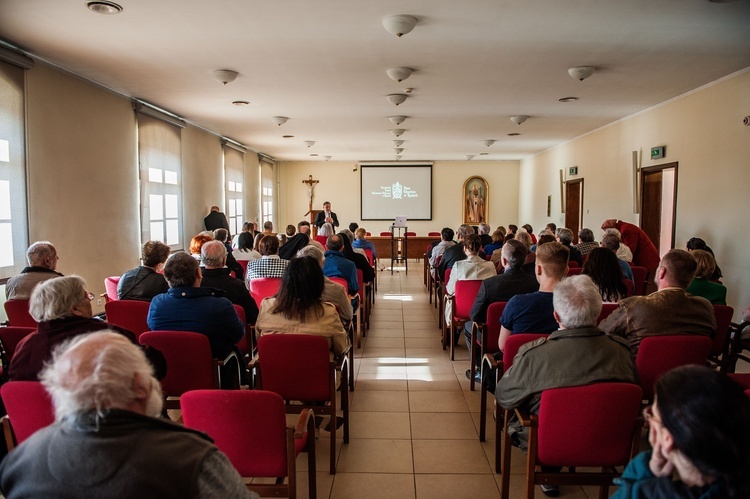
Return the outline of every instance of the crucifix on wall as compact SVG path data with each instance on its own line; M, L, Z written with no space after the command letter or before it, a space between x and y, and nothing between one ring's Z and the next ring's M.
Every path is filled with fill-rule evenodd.
M308 213L309 213L313 210L314 187L319 183L319 180L313 179L312 175L309 175L308 179L301 182L307 185L308 189L309 210Z

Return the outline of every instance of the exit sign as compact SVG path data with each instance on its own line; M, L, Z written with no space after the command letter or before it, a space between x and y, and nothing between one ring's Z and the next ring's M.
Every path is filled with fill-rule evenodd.
M578 167L576 166L572 166L574 167L569 167L569 175L577 175L578 173Z
M651 159L660 159L664 157L665 155L665 146L660 146L656 147L652 147L651 150Z

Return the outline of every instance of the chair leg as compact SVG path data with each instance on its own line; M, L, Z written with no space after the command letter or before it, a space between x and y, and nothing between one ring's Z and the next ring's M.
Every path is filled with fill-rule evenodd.
M294 438L294 428L287 428L287 473L288 483L287 487L288 493L288 497L291 499L297 497L296 478L296 456ZM283 477L277 478L277 483L283 483Z
M510 418L510 411L504 411L502 427L503 428L502 435L503 448L502 465L501 496L504 499L509 499L510 468L511 454L511 440L508 434L508 421ZM496 439L500 439L500 435L496 435ZM496 425L500 428L500 423Z
M308 422L307 430L308 434L307 449L306 449L308 456L308 495L310 499L317 499L316 460L315 429L314 417L311 417Z
M344 422L343 423L344 434L343 437L343 442L348 445L349 441L349 407L348 394L346 390L342 390L341 401L342 410ZM347 365L342 367L342 376L345 372L345 375L353 380L354 376L352 370L350 372L351 366Z
M483 381L480 387L480 429L479 438L480 442L486 441L486 428L487 418L486 414L487 410L487 390L484 384L484 377L482 377Z
M475 391L475 373L477 372L476 357L476 326L472 324L472 330L470 338L470 391ZM463 333L463 330L460 332Z
M450 325L449 332L449 337L448 339L450 343L450 360L452 361L454 360L455 346L455 339L456 321L452 321Z

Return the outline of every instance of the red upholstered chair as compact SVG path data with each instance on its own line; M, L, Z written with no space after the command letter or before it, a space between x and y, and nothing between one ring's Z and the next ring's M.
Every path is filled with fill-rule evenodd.
M267 297L274 296L279 290L281 283L281 278L273 277L266 277L264 278L255 278L250 281L250 286L249 291L260 310L262 300Z
M340 382L345 388L349 374L346 353L335 360L330 360L330 348L326 338L312 335L286 334L269 334L260 337L258 343L258 356L251 362L250 367L259 369L259 388L277 393L287 402L286 409L288 413L299 413L304 409L312 409L319 414L328 414L331 420L329 428L336 428L337 405L336 372L340 372ZM348 390L341 389L341 409L343 413L343 442L349 443L349 413ZM330 432L330 473L335 475L336 439L336 429ZM288 404L293 401L300 403Z
M378 282L377 276L378 276L376 264L377 263L372 250L370 249L364 249L365 254L368 260L369 265L373 268L374 274L374 279L372 284L373 288L373 292L371 294L371 301L374 305L375 299L375 293L377 290L377 280Z
M384 231L379 233L380 237L391 237L392 233L389 231Z
M605 319L613 312L619 307L617 303L602 303L602 309L598 318L597 319L597 324L601 323Z
M358 295L359 305L357 309L355 317L357 333L357 348L361 348L361 338L366 336L366 330L369 326L369 298L367 288L369 288L369 282L366 286L363 279L363 272L359 269L356 270L359 288Z
M315 236L315 240L321 244L325 249L326 247L328 237L326 236L325 236L317 235L319 236Z
M439 232L430 231L432 232L428 232L428 237L441 237L441 233Z
M634 283L634 290L633 294L639 296L645 295L647 270L643 267L635 266L630 266L633 273Z
M308 454L308 493L310 498L316 498L315 432L313 412L307 409L303 410L295 426L287 426L284 401L278 394L259 390L246 391L198 390L185 393L181 398L180 405L185 426L207 433L243 478L258 477L272 477L278 479L276 484L247 483L247 488L262 495L282 496L292 498L297 497L296 456L304 449ZM284 478L288 478L288 483L284 484Z
M240 279L244 281L247 271L249 260L236 260L239 265L241 266L243 271L241 276L236 276Z
M571 260L568 263L569 270L571 268L578 268L580 267L577 261Z
M626 293L625 297L628 297L633 296L634 286L634 282L629 279L625 278L622 280L624 284L626 289Z
M730 360L730 347L731 339L730 330L732 317L734 313L734 309L730 306L724 305L713 305L717 326L716 334L713 339L713 342L709 358L710 363L714 366L719 368L721 373L725 373L729 372Z
M371 235L372 234L368 231L367 233L366 231L366 237L370 237Z
M641 430L641 422L639 416L642 393L638 385L625 383L599 383L590 385L546 390L542 393L538 416L515 411L523 425L529 427L529 435L526 478L526 498L535 498L535 484L600 485L599 498L608 497L608 487L620 474L614 467L625 465L637 454ZM507 422L510 418L506 416L503 442L504 446L502 477L502 497L509 497L511 440L507 431ZM587 468L602 468L601 472L576 471L547 473L537 471L538 466L551 466Z
M474 392L475 384L475 373L482 368L476 364L477 360L483 358L485 354L493 354L499 351L498 340L501 328L500 318L508 302L495 302L490 304L487 310L485 323L481 323L473 322L472 326L470 343L471 347L470 358L470 390ZM481 342L478 338L481 331ZM477 348L480 354L477 357Z
M583 269L580 267L573 267L569 266L569 271L568 269L567 276L569 276L580 275Z
M4 305L5 310L8 318L6 325L20 327L31 327L35 329L37 328L37 322L29 315L29 300L7 300Z
M727 375L740 385L746 390L750 389L750 373L730 373Z
M167 367L167 374L161 381L166 409L179 409L179 398L186 392L191 390L220 388L221 384L219 367L228 364L231 358L236 359L236 355L232 353L225 359L218 361L213 359L208 338L204 335L196 332L176 331L150 331L142 334L139 339L140 344L150 346L158 350L164 355Z
M12 450L38 430L50 425L54 422L54 408L50 396L40 382L34 381L13 381L3 384L0 388L0 394L8 414L2 418L2 424L8 451Z
M482 282L482 279L472 279L468 280L457 280L454 295L446 295L446 299L452 303L451 314L451 323L446 327L443 342L444 350L446 344L450 344L450 361L454 360L455 344L458 337L463 329L465 323L469 321L471 308L475 300Z
M149 301L129 300L117 300L105 302L105 307L106 319L108 323L122 327L133 332L138 338L143 333L150 330L147 322L147 318L150 305Z
M636 366L640 383L643 390L644 400L653 401L654 386L657 379L664 373L676 367L689 364L704 365L713 345L710 337L692 335L658 335L643 338L640 343L636 357Z
M446 336L446 326L444 318L444 307L445 299L447 294L446 289L446 285L449 281L452 268L447 268L442 279L439 280L439 297L435 296L437 301L438 297L439 299L438 316L438 328L441 329L443 341L443 350L446 346L444 340ZM436 276L440 276L438 271L436 268Z
M403 235L406 237L415 237L417 236L416 232L408 231Z
M251 357L255 347L255 330L253 325L247 324L245 312L243 308L240 305L234 304L234 308L240 321L245 325L245 335L236 344L237 347L242 354L242 355L247 357L247 361ZM244 365L247 363L241 363Z
M118 284L121 276L109 276L104 279L105 291L107 292L103 296L105 299L105 304L109 301L115 301L119 299L117 291Z
M344 287L346 293L349 294L348 282L346 279L339 277L329 277L329 279L333 282L338 284Z
M0 369L0 379L6 379L9 365L15 353L17 345L22 340L31 333L35 332L36 328L26 327L18 327L8 326L6 327L0 327L0 357L2 361L2 366Z
M549 334L533 333L521 333L511 335L506 341L501 362L497 362L493 356L488 354L483 357L482 371L482 380L486 379L484 369L494 369L496 374L496 380L499 380L506 371L511 367L520 347L527 343L534 341L540 338L549 336ZM487 391L483 385L480 395L480 441L485 441L486 431ZM495 448L496 452L496 472L499 473L501 464L500 456L501 448L499 439L497 439ZM499 416L496 419L496 435L500 435L502 420Z

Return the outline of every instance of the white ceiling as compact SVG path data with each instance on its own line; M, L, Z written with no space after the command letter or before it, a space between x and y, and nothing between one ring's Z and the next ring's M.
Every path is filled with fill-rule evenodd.
M518 160L750 66L750 0L721 3L698 0L466 0L117 0L125 11L112 17L89 12L83 0L0 0L0 38L37 56L123 94L151 102L205 128L281 160L311 160L310 153L345 161L394 160L390 115L406 115L403 160L464 160L467 154L490 153L475 159ZM383 28L381 19L392 14L412 14L420 20L413 32L398 39ZM415 68L413 76L399 84L386 76L386 69L395 65ZM570 78L567 68L581 65L596 66L597 72L583 83ZM212 69L238 70L240 78L225 86L213 79ZM406 86L415 89L408 100L397 108L386 100L388 93L401 93ZM508 117L517 113L532 116L523 126L511 123ZM270 117L280 115L291 118L283 127L273 124ZM577 95L580 101L563 105L558 98ZM237 108L231 101L248 100L251 105ZM490 148L481 144L484 139L498 140ZM308 149L304 140L317 141Z

